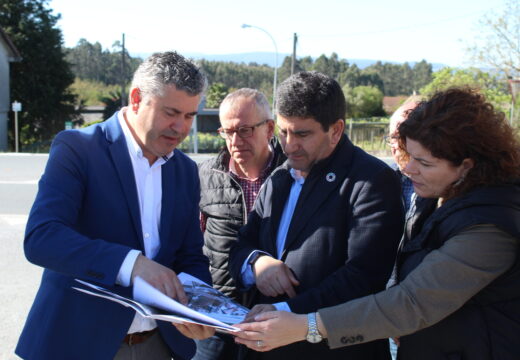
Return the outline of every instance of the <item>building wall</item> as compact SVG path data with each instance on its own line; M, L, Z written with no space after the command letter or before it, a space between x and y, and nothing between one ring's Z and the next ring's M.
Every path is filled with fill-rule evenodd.
M212 133L216 134L218 129L220 128L220 123L218 113L214 114L203 114L197 115L197 128L198 132L203 133Z
M9 64L7 47L0 37L0 152L4 152L8 150L7 144L8 125L7 127L8 120L8 116L10 109L9 86Z

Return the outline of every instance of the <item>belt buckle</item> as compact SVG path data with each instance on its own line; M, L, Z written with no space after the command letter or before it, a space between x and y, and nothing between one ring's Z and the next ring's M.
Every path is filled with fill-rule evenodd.
M129 346L132 346L133 344L133 342L134 334L129 334L128 343Z

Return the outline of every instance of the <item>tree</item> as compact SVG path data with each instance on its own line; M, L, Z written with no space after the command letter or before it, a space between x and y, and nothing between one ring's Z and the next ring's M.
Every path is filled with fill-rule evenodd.
M218 108L223 100L226 96L230 90L221 82L217 82L212 84L209 88L207 92L206 99L206 108Z
M468 86L479 89L489 102L493 104L496 109L504 112L508 111L511 100L511 96L508 92L506 83L499 77L475 68L463 69L444 68L433 74L433 81L429 84L423 87L420 91L421 95L430 96L437 91L441 91L451 87L462 86Z
M209 84L220 82L230 89L234 89L246 87L257 89L265 94L268 99L272 101L274 69L266 65L248 64L250 65L228 62L201 60L198 62L203 72L207 75Z
M121 109L121 103L122 105L121 99L122 95L120 89L115 89L117 90L111 91L107 96L100 96L100 100L105 106L103 113L103 121L108 119L117 111Z
M80 39L75 47L66 49L66 60L71 64L71 68L75 76L80 79L101 82L108 85L119 85L123 82L127 85L130 81L133 74L142 61L140 58L135 58L131 57L125 48L125 60L124 73L122 77L122 58L121 54L122 50L122 45L119 41L115 41L112 47L112 51L103 48L99 42L92 44L85 39Z
M324 54L317 58L312 67L312 70L317 71L337 80L340 74L344 72L348 69L349 65L346 60L340 60L336 53L332 53L329 59Z
M413 91L417 91L428 84L432 81L432 65L423 60L413 65Z
M473 61L477 65L490 67L497 71L502 72L508 77L516 77L520 76L520 2L517 0L506 0L504 9L501 16L494 13L485 16L479 22L479 30L481 31L475 41L474 45L466 49L470 54Z
M20 52L23 59L11 65L11 86L12 98L23 103L24 110L19 117L22 144L27 144L52 138L58 131L64 129L64 122L77 119L74 108L75 97L68 89L74 78L65 57L62 45L62 32L56 25L60 15L53 15L47 5L49 0L0 0L0 24L9 36Z
M382 101L384 96L382 92L377 87L371 86L358 86L351 89L347 84L343 89L347 102L347 117L357 118L361 118L381 116L385 115L382 105Z

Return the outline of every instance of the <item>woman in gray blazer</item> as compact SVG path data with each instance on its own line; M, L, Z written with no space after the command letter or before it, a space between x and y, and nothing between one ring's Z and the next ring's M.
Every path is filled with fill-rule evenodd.
M497 112L477 91L466 88L454 88L435 94L430 100L421 102L399 127L399 142L406 164L404 171L412 180L415 193L426 200L416 203L416 212L407 225L400 245L393 278L396 283L385 291L320 310L314 314L296 314L284 312L268 312L257 315L254 322L236 325L244 331L237 334L236 341L258 351L264 351L298 341L319 341L326 337L330 348L352 345L390 337L399 338L398 359L520 359L520 190L520 144L503 113Z

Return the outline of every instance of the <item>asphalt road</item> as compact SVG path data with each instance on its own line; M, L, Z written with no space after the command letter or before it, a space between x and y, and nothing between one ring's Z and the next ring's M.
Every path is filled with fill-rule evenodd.
M0 241L4 258L0 262L0 317L1 321L0 332L0 360L20 359L13 352L39 284L43 269L28 262L23 253L23 235L28 215L36 194L38 181L44 169L49 155L37 154L0 154ZM192 157L198 162L210 157L212 155L199 155Z
M19 359L12 353L38 286L42 272L41 268L31 264L26 260L23 254L23 234L28 214L37 191L37 182L43 171L48 155L22 155L0 154L0 241L4 258L0 262L0 310L2 322L0 329L0 359Z
M14 348L39 285L42 269L29 263L25 258L23 252L23 234L28 215L36 194L38 181L44 169L48 156L39 154L0 154L0 242L4 258L0 263L0 317L1 321L0 332L0 360L20 359L14 353ZM195 161L200 162L212 155L198 155L192 157ZM390 162L387 157L383 161Z

